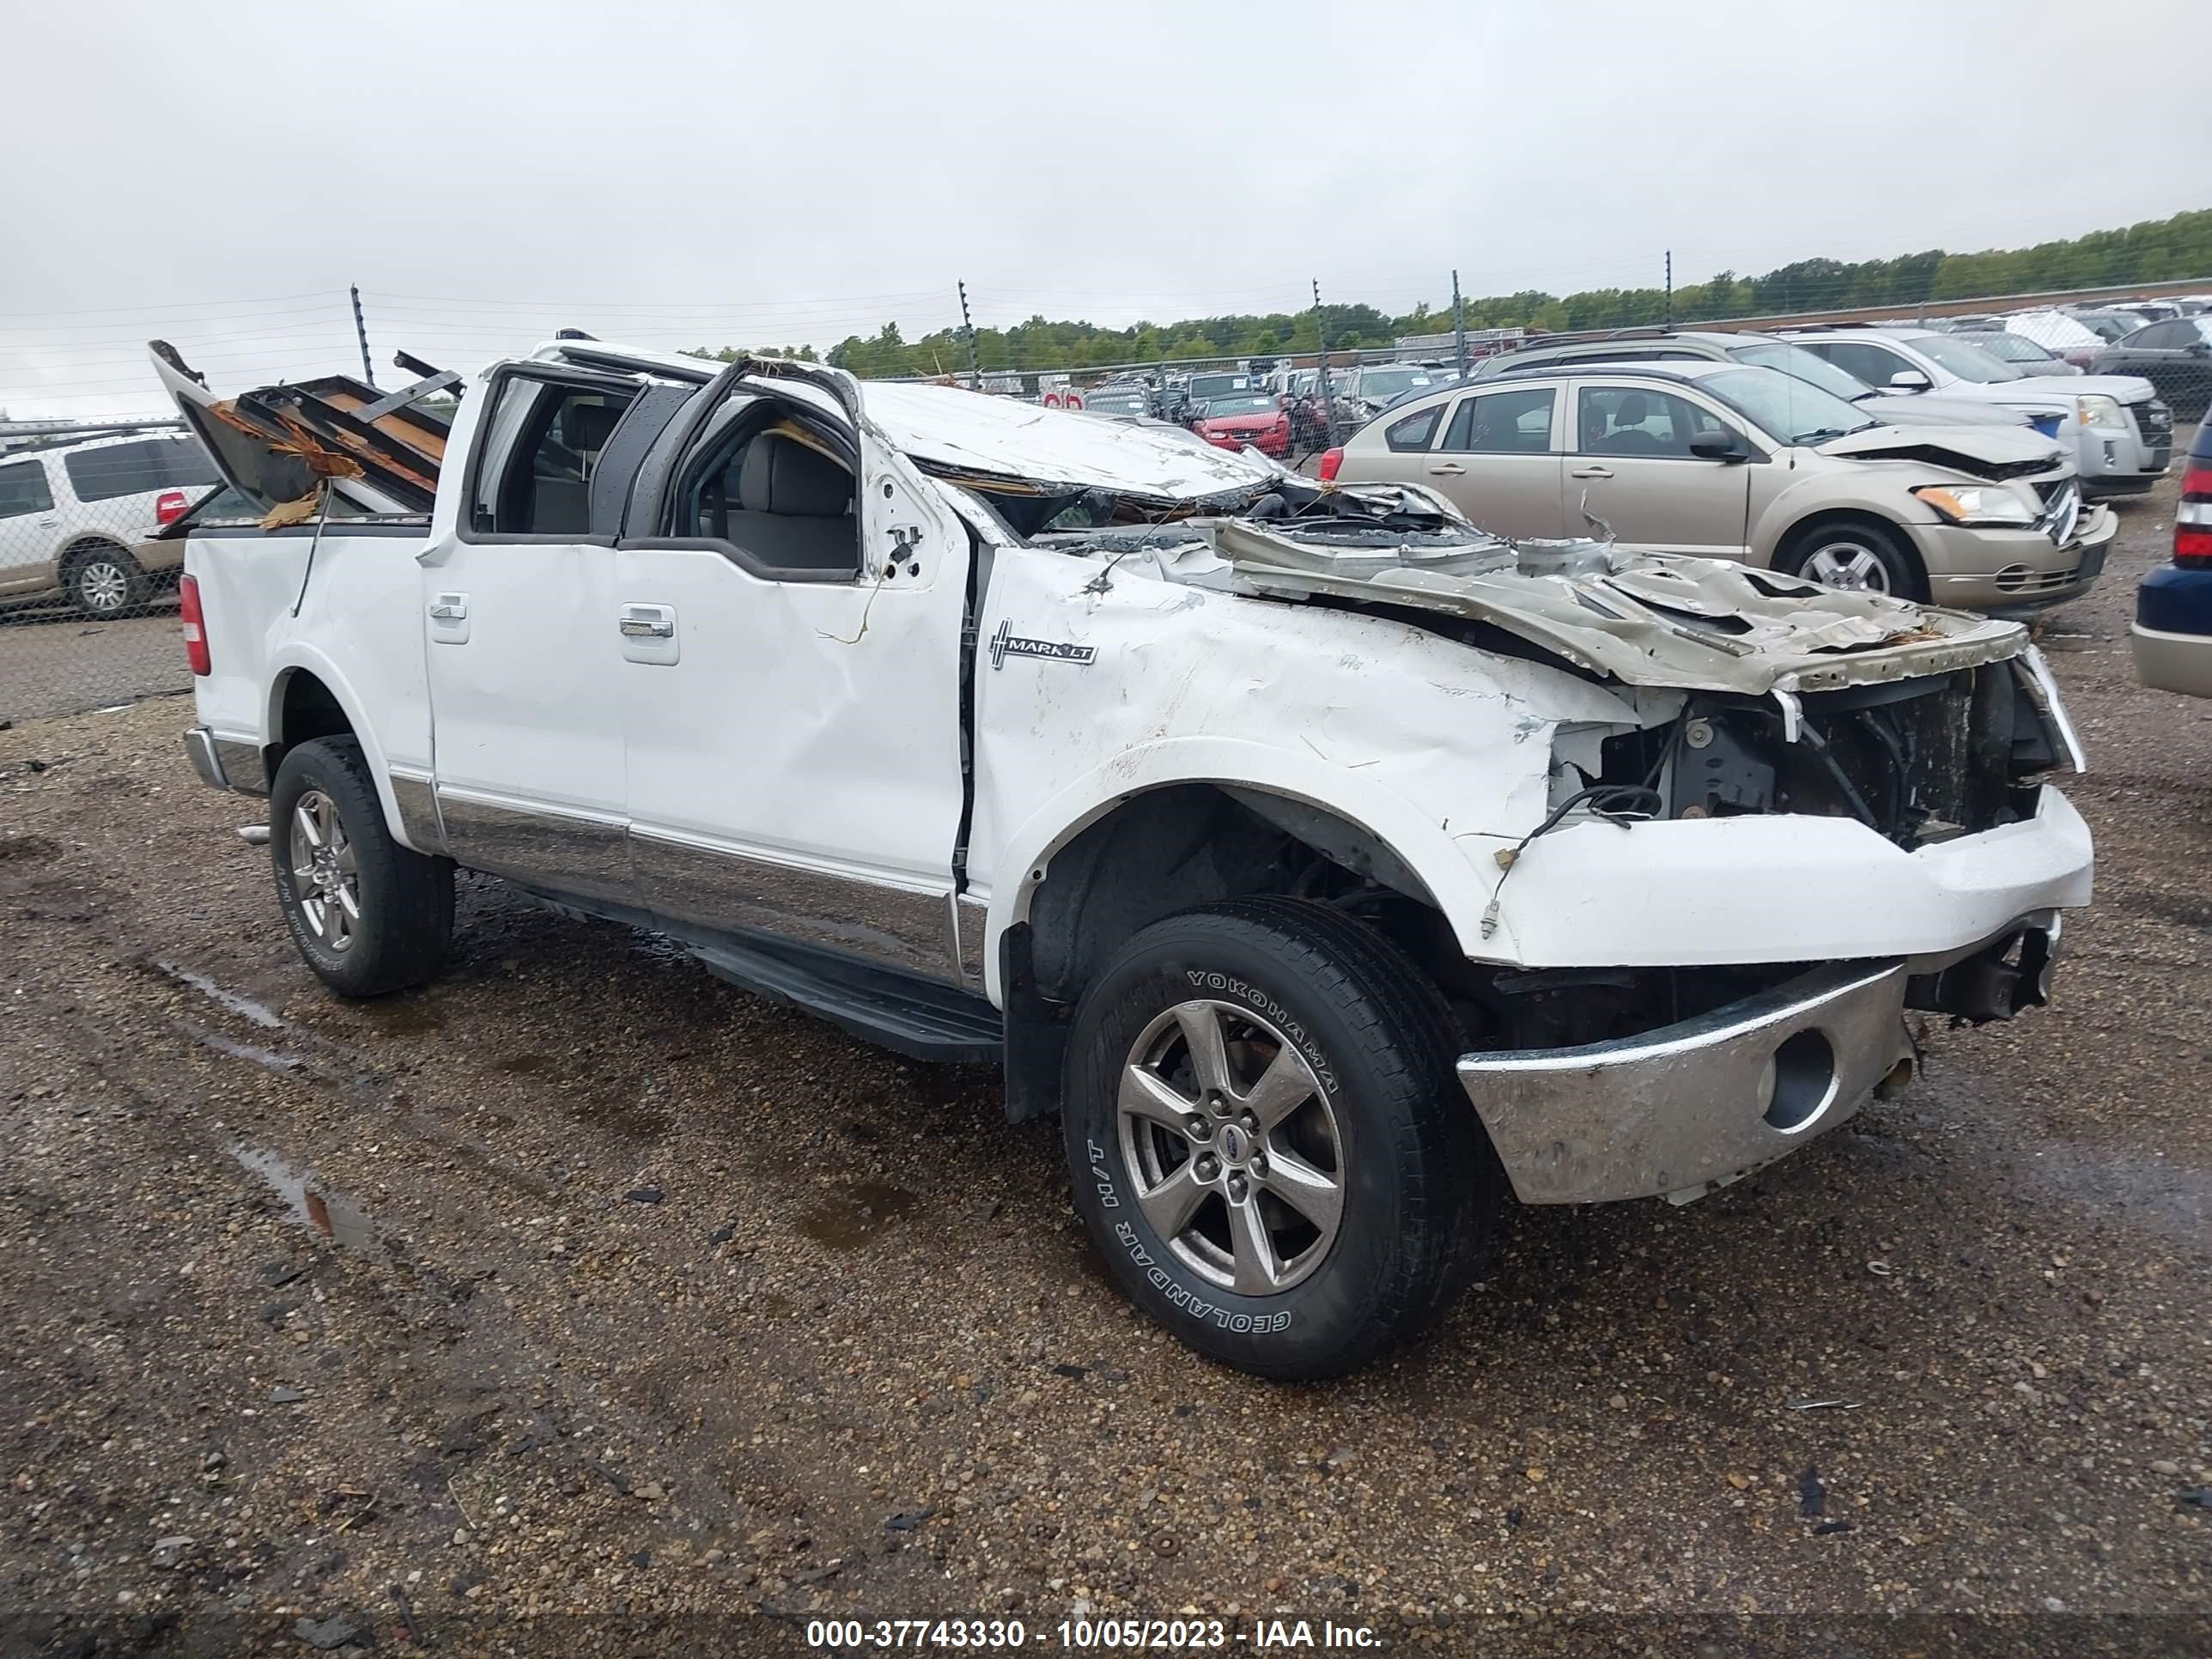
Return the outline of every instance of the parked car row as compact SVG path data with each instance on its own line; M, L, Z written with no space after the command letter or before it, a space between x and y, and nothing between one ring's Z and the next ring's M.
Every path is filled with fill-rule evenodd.
M1521 542L1596 533L1630 550L1703 556L1764 566L1834 586L1979 609L2014 610L2051 604L2084 592L2099 575L2117 525L2110 509L2086 503L2067 442L2014 423L1894 424L1871 416L1858 401L1766 364L1686 354L1668 362L1589 361L1566 355L1533 367L1502 362L1475 381L1400 405L1324 456L1321 476L1342 483L1415 483L1439 490L1484 529Z
M219 483L218 472L196 439L167 433L27 446L0 455L0 606L12 608L64 599L86 616L102 619L125 615L143 606L158 586L173 586L182 560L183 543L149 541L154 532L178 519Z

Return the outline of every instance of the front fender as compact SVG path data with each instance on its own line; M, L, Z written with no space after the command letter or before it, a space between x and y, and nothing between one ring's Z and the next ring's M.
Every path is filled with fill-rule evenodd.
M1032 899L1048 875L1052 858L1090 825L1134 797L1182 783L1246 788L1312 806L1356 824L1421 878L1468 956L1502 961L1516 959L1510 933L1483 939L1479 928L1498 873L1493 860L1480 864L1467 854L1479 837L1455 837L1449 828L1395 791L1363 779L1357 769L1253 742L1220 736L1198 736L1162 740L1120 754L1072 782L1045 801L1003 841L993 866L1001 873L988 905L984 957L987 994L1000 1000L998 939L1007 927L1029 919Z

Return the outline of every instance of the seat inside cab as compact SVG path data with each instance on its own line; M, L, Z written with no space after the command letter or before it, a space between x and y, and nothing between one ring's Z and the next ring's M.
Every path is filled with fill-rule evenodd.
M860 560L854 476L846 465L787 430L771 427L743 438L725 464L704 475L697 494L696 534L730 543L771 569L857 574Z

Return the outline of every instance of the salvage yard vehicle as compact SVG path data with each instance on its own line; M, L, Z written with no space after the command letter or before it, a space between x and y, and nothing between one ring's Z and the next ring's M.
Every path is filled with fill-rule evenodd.
M2118 523L2109 507L2082 506L2070 464L2055 441L2023 428L1994 426L1893 427L1869 420L1856 405L1778 370L1726 360L1559 365L1504 374L1395 410L1326 458L1322 477L1345 483L1416 483L1437 487L1482 528L1511 538L1559 538L1594 522L1636 550L1739 560L1829 585L1978 608L2043 606L2084 593L2098 577Z
M1273 458L1286 457L1291 447L1291 420L1277 395L1261 392L1215 397L1197 406L1193 414L1192 428L1209 443L1234 450L1248 445Z
M698 360L563 337L474 376L449 428L419 404L451 374L384 397L343 378L216 398L165 347L162 380L260 519L195 527L183 607L198 702L185 749L208 784L268 795L276 903L306 963L337 993L367 997L426 981L447 953L457 865L563 910L656 929L725 978L914 1057L1000 1061L1010 1120L1060 1115L1077 1207L1115 1279L1147 1312L1206 1356L1271 1377L1340 1374L1428 1325L1480 1272L1509 1205L1695 1197L1804 1146L1911 1074L1905 1008L2002 1019L2045 1000L2062 910L2090 896L2090 837L2051 777L2081 760L2051 676L2020 626L1728 564L1574 541L1504 543L1420 484L1332 488L1170 428L1044 411L949 387L872 382L791 359Z
M2147 686L2199 697L2212 697L2212 412L2199 425L2184 468L2175 515L2171 562L2150 572L2138 586L2130 641L2139 680Z
M2147 492L2163 477L2171 459L2173 416L2148 380L2133 375L2030 376L1950 336L1922 330L1844 326L1783 331L1784 336L1871 385L1907 393L1938 392L1947 398L1984 401L2057 421L2046 428L2073 450L2084 495L2093 499Z
M2110 343L2096 359L2093 373L2139 376L2152 382L2178 418L2199 419L2212 404L2212 315L2196 315L2148 324Z
M1489 380L1509 371L1613 362L1733 362L1773 368L1817 386L1856 406L1863 416L1897 425L2029 425L2028 415L1988 403L1881 392L1797 343L1773 336L1747 331L1698 331L1656 327L1612 331L1588 336L1550 337L1537 344L1486 359L1473 377ZM2046 431L2057 430L2055 416Z
M157 583L174 579L182 544L136 545L158 527L176 519L219 481L197 441L172 432L21 447L0 457L0 605L65 599L84 616L103 619L128 614L145 604Z

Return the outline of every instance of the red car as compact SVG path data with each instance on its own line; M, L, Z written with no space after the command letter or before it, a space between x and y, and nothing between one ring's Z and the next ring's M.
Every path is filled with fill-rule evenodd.
M1288 456L1291 444L1291 418L1276 397L1263 393L1238 393L1210 400L1198 406L1191 422L1192 428L1210 444L1234 451L1250 446L1270 458L1283 459Z

